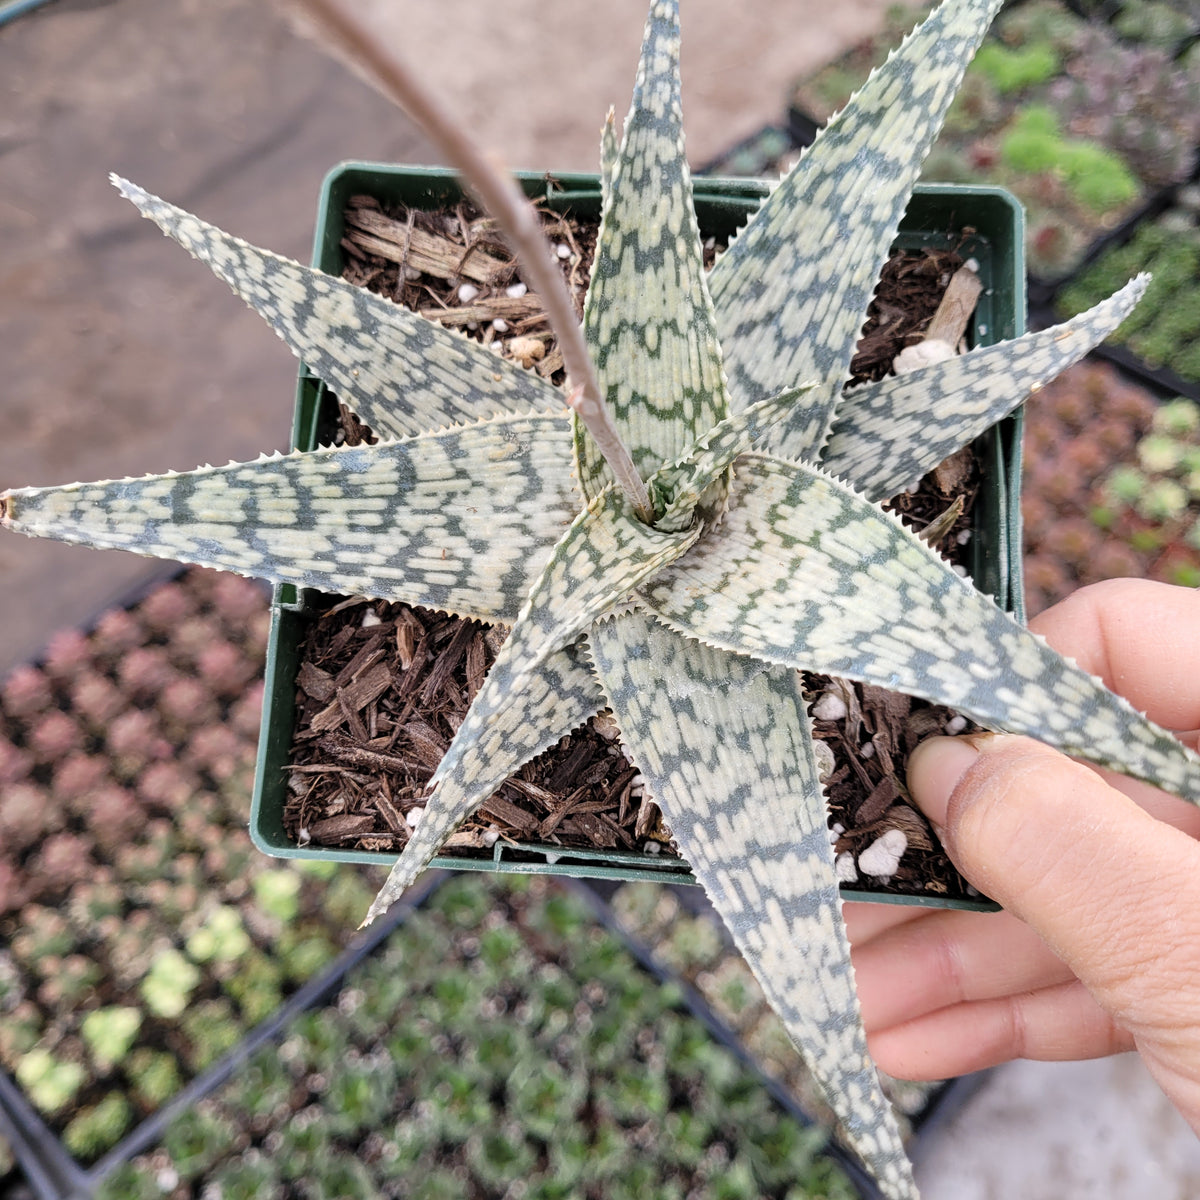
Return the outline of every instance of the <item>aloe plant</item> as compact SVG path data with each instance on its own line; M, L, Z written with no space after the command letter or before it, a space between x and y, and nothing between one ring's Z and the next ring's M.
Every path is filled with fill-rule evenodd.
M775 189L705 277L680 127L675 0L653 2L632 105L620 145L610 122L603 143L604 211L583 325L591 362L620 452L600 451L582 419L584 379L569 398L533 375L370 294L240 242L122 180L117 185L141 210L232 285L383 439L377 445L319 450L176 475L3 493L3 525L21 532L183 559L310 587L408 601L513 628L435 776L423 817L367 918L377 916L403 891L451 832L517 768L607 705L688 859L886 1196L915 1197L910 1167L865 1048L799 668L859 679L957 707L986 727L1028 733L1068 752L1200 800L1200 760L985 598L876 503L916 481L1114 329L1145 288L1143 277L1067 324L842 394L859 328L925 153L999 0L947 0L874 75ZM617 483L609 459L633 467L635 487Z

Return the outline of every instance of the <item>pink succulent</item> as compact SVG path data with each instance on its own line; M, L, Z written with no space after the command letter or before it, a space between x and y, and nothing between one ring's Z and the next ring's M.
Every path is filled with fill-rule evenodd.
M0 785L9 785L26 778L33 766L33 756L26 751L18 747L0 734Z
M73 629L60 632L51 639L46 651L43 666L47 674L56 679L72 677L80 667L91 662L93 655L92 645L87 637L79 631Z
M130 790L114 785L110 785L93 794L88 817L89 828L98 844L106 850L111 850L130 841L146 823L146 813Z
M229 713L229 723L231 728L245 737L256 737L260 727L265 684L260 678L234 704Z
M204 648L198 657L197 666L201 676L217 694L227 697L239 695L245 686L256 673L256 666L248 662L244 654L229 642L215 641Z
M43 671L31 666L19 666L5 679L2 695L3 707L8 716L16 718L26 718L35 716L53 705L54 697L50 680Z
M131 697L142 699L157 695L175 675L163 648L150 646L139 646L126 652L117 665L118 679Z
M1142 576L1145 571L1145 565L1140 555L1127 543L1116 541L1108 541L1098 549L1092 559L1087 577L1090 582L1104 579Z
M171 581L155 589L138 607L138 614L147 627L157 633L170 634L181 624L195 613L196 605L187 588L179 582Z
M95 671L81 671L70 687L71 703L92 727L102 728L125 707L126 701L108 676Z
M185 760L208 772L220 782L231 777L236 771L244 751L243 742L234 731L223 725L215 724L198 731L185 751Z
M19 910L28 900L28 886L25 874L9 860L0 858L0 914Z
M55 834L47 838L31 869L36 885L40 884L39 891L43 896L65 890L89 877L94 867L87 843L80 836L67 832Z
M29 736L29 745L35 756L40 762L54 762L74 751L82 749L85 743L85 735L77 722L65 712L54 711L45 714L32 726Z
M141 773L136 785L138 795L144 804L166 811L175 811L185 806L201 786L198 779L192 770L172 759L149 764Z
M234 631L240 631L249 618L267 610L268 599L261 585L242 576L221 572L213 583L212 603L223 621Z
M180 740L184 740L190 730L218 719L220 710L209 689L197 679L188 677L178 677L166 686L158 697L158 706L165 719L166 723Z
M33 783L16 783L0 791L0 844L8 854L17 853L35 843L47 833L62 827L63 820L61 808L51 800L43 788Z
M223 640L223 633L215 620L207 616L195 616L179 626L171 640L172 651L177 657L177 661L191 663L197 662L204 649L214 642Z
M169 758L173 749L162 735L157 722L152 714L143 710L131 709L117 717L109 726L106 741L109 752L118 758L129 760L127 764L139 767L150 760Z
M145 632L140 622L133 613L125 609L113 609L106 613L99 619L93 632L92 639L96 652L107 657L116 657L142 643L145 638Z
M73 811L81 812L85 809L88 796L109 780L109 764L107 758L78 751L69 755L55 765L52 778L52 791L55 797Z

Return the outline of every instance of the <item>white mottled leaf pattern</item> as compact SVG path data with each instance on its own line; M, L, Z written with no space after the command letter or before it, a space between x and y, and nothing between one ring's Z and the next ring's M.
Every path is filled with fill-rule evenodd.
M381 437L394 438L504 413L564 412L563 394L534 373L522 369L462 335L451 332L374 293L246 243L114 175L114 184L141 212L221 278L272 326L289 348Z
M1194 799L1200 798L1200 758L1020 625L958 575L895 518L815 469L749 454L737 462L730 507L718 538L707 539L641 591L646 600L671 626L727 650L773 662L867 682L954 707L988 727L1029 734L1068 753Z
M405 601L489 621L513 622L540 571L542 556L550 552L577 515L578 498L571 475L570 428L564 417L507 417L394 442L265 457L255 462L183 473L59 487L17 489L3 495L5 525L16 532L178 560L329 591Z
M1145 291L1149 276L1140 275L1111 297L1069 321L1046 330L976 350L913 373L893 377L853 389L838 402L833 430L820 460L827 473L859 482L868 499L881 501L916 486L922 476L972 439L1008 415L1031 393L1079 360L1112 332L1132 310Z
M433 779L440 788L427 806L419 830L428 822L441 840L519 766L578 723L573 714L594 698L577 684L567 697L572 703L560 719L546 704L562 695L561 673L548 675L545 666L601 615L626 601L633 587L693 546L699 530L667 535L648 528L635 517L624 494L611 486L582 513L556 548L469 709ZM388 908L438 845L433 832L410 843L371 909L372 916ZM548 743L543 741L547 728L557 731Z
M426 802L423 817L366 916L364 926L387 910L424 868L448 836L522 766L599 712L606 702L588 658L573 644L549 655L525 678L522 690L513 702L494 711L472 741L456 737L431 780L434 789Z
M938 7L869 79L801 157L713 267L710 284L735 412L803 379L820 380L834 386L844 383L872 293L928 149L935 139L967 64L1002 0L963 0ZM833 411L809 406L807 421L794 423L773 449L783 457L806 458L822 445ZM825 393L830 404L836 403L836 390Z
M766 435L794 406L797 399L810 389L803 387L788 390L760 403L743 413L727 418L698 440L694 448L678 462L660 468L648 483L656 514L655 528L665 531L681 531L691 524L697 511L706 512L712 489L722 478L736 457L745 452Z
M478 347L365 292L240 242L123 181L122 191L258 309L299 356L380 432L400 439L156 477L0 493L0 525L21 532L170 557L322 589L405 601L514 626L438 770L424 815L368 919L397 897L454 828L517 768L609 702L683 849L889 1200L916 1200L916 1188L864 1046L811 739L795 667L848 676L952 704L992 727L1017 730L1200 801L1200 760L1020 627L853 487L882 499L959 447L1110 330L1145 286L1141 279L1075 322L842 395L851 354L910 190L956 85L1000 0L947 0L870 79L755 214L705 282L679 111L676 2L652 0L631 113L619 149L611 120L602 136L602 227L583 322L603 392L654 499L656 527L640 524L555 389ZM732 381L727 395L718 330Z
M812 749L811 729L796 672L718 651L672 633L645 614L634 611L596 625L588 643L613 714L682 851L840 1119L850 1143L891 1196L911 1196L915 1190L896 1124L870 1061L862 1028L837 886L823 794Z
M602 392L642 479L683 453L728 412L715 320L707 290L690 176L684 154L677 64L679 37L677 5L671 0L655 0L648 16L632 106L608 190L584 314L584 326ZM596 496L612 475L580 423L576 422L579 477L586 496ZM790 378L777 391L798 381Z

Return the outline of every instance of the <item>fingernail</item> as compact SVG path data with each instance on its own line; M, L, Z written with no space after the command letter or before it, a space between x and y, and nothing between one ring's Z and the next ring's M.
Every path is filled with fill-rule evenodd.
M973 738L959 737L933 737L920 744L910 757L907 769L908 786L913 798L940 834L946 825L948 803L960 779L979 758L980 752Z

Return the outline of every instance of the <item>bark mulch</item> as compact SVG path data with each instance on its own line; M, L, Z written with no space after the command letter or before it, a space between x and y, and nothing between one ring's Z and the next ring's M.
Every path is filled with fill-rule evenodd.
M503 631L401 604L330 597L301 646L296 734L285 825L299 843L399 852L419 819L429 778L453 737L502 640ZM522 290L511 257L496 237L493 224L464 204L449 212L383 211L374 200L359 197L347 209L347 278L470 335L560 383L561 363L536 296ZM449 839L448 853L490 856L501 838L510 856L531 843L556 850L623 850L677 857L668 829L619 743L612 719L602 715L523 768ZM955 714L879 689L808 676L806 696L834 689L845 697L845 718L815 721L815 732L832 750L835 764L828 781L831 820L840 850L856 855L888 830L902 830L908 847L892 880L863 877L866 888L957 896L970 892L907 797L903 760L921 738L945 730ZM920 339L962 257L951 250L898 252L886 266L852 367L855 383L884 377L899 349ZM937 543L947 558L960 559L970 535L970 510L980 479L969 452L931 473L916 491L891 504L918 531L939 518L961 496L964 508ZM546 212L542 217L581 315L596 235L595 226ZM369 440L371 435L343 409L337 441ZM720 248L710 239L705 248L710 263Z

